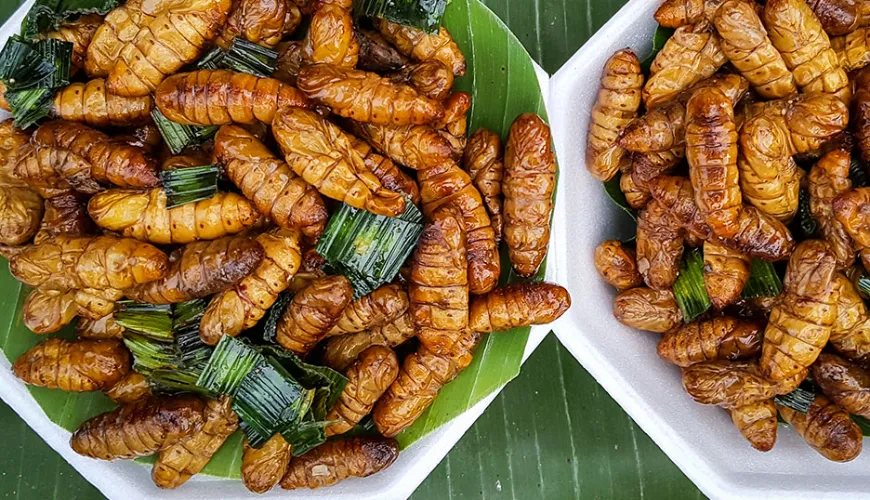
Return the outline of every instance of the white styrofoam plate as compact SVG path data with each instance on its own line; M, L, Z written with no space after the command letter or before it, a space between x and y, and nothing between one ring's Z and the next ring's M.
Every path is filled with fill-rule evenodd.
M552 77L550 91L551 116L564 189L557 210L564 212L565 231L556 242L562 249L571 241L571 260L560 261L560 283L569 287L574 305L553 328L560 340L608 392L704 493L713 498L870 498L870 452L847 464L832 463L815 452L791 429L780 426L776 447L768 453L757 452L742 438L723 409L695 404L682 390L679 369L660 360L655 353L659 335L635 330L619 324L611 313L614 290L600 279L593 265L593 250L602 240L630 236L635 225L610 202L599 183L586 172L584 160L587 128L604 61L615 51L630 46L642 59L651 51L651 39L656 27L653 15L661 0L631 0Z
M4 355L0 355L0 397L50 445L108 498L120 500L156 499L177 500L199 500L255 498L284 498L350 500L396 500L408 498L484 411L501 390L496 391L464 413L401 452L396 462L387 470L364 479L351 479L330 487L317 490L297 490L290 492L277 487L265 495L256 495L247 491L240 481L198 475L177 490L163 490L155 487L150 477L151 467L124 460L109 462L94 460L76 454L69 446L70 433L50 421L22 383L11 373L11 365ZM0 48L11 35L18 33L21 23L34 0L27 0L0 29ZM523 355L523 363L530 356L550 330L549 324L533 327ZM556 245L550 245L546 281L561 282ZM536 65L537 75L545 101L548 96L548 74ZM9 115L0 109L0 119L4 119ZM558 215L554 215L554 225L561 224Z

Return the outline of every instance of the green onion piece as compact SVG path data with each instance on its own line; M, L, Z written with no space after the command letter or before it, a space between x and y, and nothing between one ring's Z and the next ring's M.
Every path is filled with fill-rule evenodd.
M56 29L65 21L86 14L97 14L104 15L119 5L120 0L37 0L31 8L22 23L21 30L22 36L28 39L36 38L39 33L52 29Z
M364 296L369 294L382 285L381 280L370 277L353 269L346 266L339 262L328 263L323 266L324 271L331 275L342 275L348 278L351 283L354 292L353 299L356 300Z
M235 395L242 381L255 366L264 361L263 355L249 345L228 335L224 335L212 353L199 378L196 385L213 393Z
M34 44L17 35L13 35L7 41L0 54L0 80L6 85L7 91L13 91L37 88L47 88L41 83L50 79L55 67L50 61L43 59L42 55Z
M362 276L376 288L392 280L413 250L423 229L422 224L408 222L398 217L384 217L343 204L330 218L328 224L316 247L316 251L323 256L333 269L347 272L353 276L358 275ZM366 293L355 288L355 294L360 295ZM407 217L414 217L411 212Z
M852 282L858 291L862 298L866 300L870 299L870 277L861 265L855 265L846 270L846 275Z
M637 211L632 208L628 203L626 198L620 186L621 173L617 173L617 175L609 181L603 183L605 192L612 202L630 216L634 220L636 221L638 216Z
M354 13L356 17L380 17L401 24L414 27L432 34L436 33L441 25L445 9L450 0L355 0L354 5Z
M128 329L160 341L169 342L173 340L171 309L170 305L156 305L136 302L129 300L125 300L116 302L117 310L114 314L114 318L117 323Z
M292 299L293 295L287 292L282 292L277 298L273 305L267 312L265 318L254 327L246 332L247 338L262 339L264 343L275 344L277 332L277 325L281 317Z
M195 143L196 137L192 126L177 123L172 121L165 117L156 106L151 113L152 118L159 130L171 153L175 155L179 154L189 145Z
M673 34L675 30L672 28L667 28L660 26L658 26L654 34L652 44L652 49L650 54L641 64L641 69L644 74L649 74L651 65L655 58Z
M856 415L850 415L862 431L862 436L870 436L870 421L863 417Z
M198 143L201 143L211 138L216 134L220 127L218 126L207 126L205 127L193 127L195 136Z
M870 179L868 179L868 172L865 164L857 154L853 154L851 160L849 175L853 188L860 187L865 187L870 185Z
M316 390L312 404L316 419L323 420L328 410L335 404L348 381L344 375L328 367L306 363L290 351L279 346L264 346L259 349L265 355L271 356L278 360L282 365L304 388Z
M179 353L174 343L159 341L144 335L129 331L124 331L123 340L126 346L130 351L134 358L133 369L147 376L154 370L173 370L179 368L181 364Z
M198 326L209 303L208 299L196 299L172 305L172 329L178 331L192 325Z
M53 100L53 94L49 89L41 88L37 88L28 90L6 91L5 96L13 115L15 126L24 130L50 114Z
M807 189L801 189L799 193L799 201L798 210L795 218L791 224L791 231L797 240L801 240L813 238L818 228L818 224L812 216L810 208L810 197Z
M300 403L306 390L273 358L264 358L242 379L234 398L232 408L246 424L245 433L251 446L258 447L281 429L299 420L302 415L298 412L301 408Z
M199 325L189 325L175 332L175 341L180 355L181 365L187 367L204 364L208 360L212 353L214 348L204 343L199 336Z
M223 67L238 72L247 73L262 77L270 77L275 70L278 54L276 51L270 49L244 39L240 37L234 38L228 51L225 52L219 64Z
M425 219L422 213L417 206L413 203L409 197L405 196L406 204L405 211L397 217L400 220L411 223L418 224L425 224Z
M161 172L162 185L167 197L167 209L210 198L216 194L218 189L218 167L213 165L175 169Z
M815 399L815 393L800 387L787 394L774 397L774 401L778 404L787 407L804 414L808 411Z
M741 296L746 299L751 299L763 297L776 297L782 292L782 282L775 270L773 264L756 258L752 258L750 266L750 276L742 291Z
M705 312L712 305L707 294L703 277L703 260L700 250L696 248L687 252L679 276L673 286L675 298L681 310L684 322L689 322Z
M182 392L193 392L205 395L212 395L209 391L197 386L196 383L203 370L203 364L180 369L161 369L152 371L148 377L150 384L155 392L169 393Z
M41 40L35 45L42 61L48 62L51 66L52 70L48 77L40 81L36 87L52 89L64 86L70 84L70 78L71 60L73 48L73 44L69 42L50 38Z
M282 436L291 448L291 452L293 456L300 456L322 444L326 441L325 427L331 424L331 421L313 420L309 414L299 423L281 431Z
M195 64L195 68L200 69L216 70L222 67L221 63L224 56L224 52L220 47L216 47L207 53Z

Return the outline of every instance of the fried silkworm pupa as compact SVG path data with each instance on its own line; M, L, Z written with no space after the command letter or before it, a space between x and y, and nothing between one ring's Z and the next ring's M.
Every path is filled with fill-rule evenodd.
M854 242L858 248L865 249L870 247L870 217L865 213L870 202L870 188L864 187L859 187L838 195L833 201L832 205L834 216Z
M454 80L453 72L442 62L433 59L413 64L402 65L395 73L389 75L389 79L396 84L409 85L425 97L438 101L442 101L448 97L452 91Z
M301 488L309 488L313 489L325 486L330 486L350 477L367 477L389 467L398 457L399 451L397 442L393 439L371 436L359 436L328 441L302 456L295 457L291 460L287 471L280 483L283 489L290 490Z
M757 450L764 452L771 450L775 444L778 424L776 406L773 400L769 399L738 407L728 410L733 422L745 439Z
M24 186L28 185L16 177L13 172L14 167L20 154L20 149L30 141L30 135L14 126L14 120L11 118L5 120L0 121L0 183L12 186Z
M703 256L704 260L703 275L706 292L712 304L716 309L720 310L738 300L745 284L749 280L751 259L740 252L706 240L703 244Z
M637 56L629 49L622 49L611 56L605 63L600 80L601 86L598 93L596 102L592 110L587 138L586 157L586 168L597 180L608 181L615 175L626 152L617 142L620 132L636 117L641 101L641 92L643 85L643 76Z
M297 354L305 354L319 342L336 323L342 312L352 302L353 290L350 282L345 276L338 275L322 278L314 281L295 295L277 323L276 340L281 345Z
M249 125L258 122L271 123L280 110L290 107L310 108L312 104L297 89L274 78L261 78L253 75L223 70L199 70L188 73L177 73L165 79L155 91L155 102L158 108L169 120L183 124L205 126L235 123Z
M38 149L44 147L59 149L73 154L85 162L85 170L79 171L75 168L68 169L64 166L71 163L64 159L60 151L57 159L51 163L61 176L68 180L78 189L74 182L112 184L121 187L136 188L153 187L159 183L156 162L145 154L143 149L112 141L109 136L80 123L60 120L55 120L41 125L34 134L32 140ZM72 162L72 166L83 162Z
M571 306L571 297L567 290L559 285L547 283L512 283L496 289L485 295L473 297L469 307L469 329L482 333L495 332L533 325L550 323L561 317Z
M841 67L848 72L861 69L870 64L870 28L866 27L862 27L844 36L830 37L830 43L832 48L836 54L837 59Z
M836 36L848 34L863 26L870 24L870 12L863 3L846 0L811 0L807 3L813 12L818 18L827 35Z
M813 365L812 372L814 380L821 388L823 393L836 404L849 413L861 416L865 418L870 417L870 373L858 365L834 354L822 353Z
M862 449L863 436L860 427L849 417L848 413L822 395L817 395L806 413L802 413L781 405L777 405L780 415L784 421L792 426L798 434L802 436L811 447L827 459L837 462L847 462L856 458L860 453Z
M670 100L692 85L713 75L728 60L720 47L720 40L710 22L703 21L696 24L678 27L656 56L650 67L650 75L643 89L642 96L647 108L652 108Z
M284 477L291 459L291 447L278 432L273 436L260 448L254 448L249 445L246 438L244 442L241 469L241 479L247 489L255 493L264 493L270 490Z
M357 358L345 372L348 382L339 398L327 415L327 420L335 422L325 428L326 437L345 433L352 429L362 418L369 414L375 403L393 382L397 377L399 369L399 362L394 352L389 347L381 346L371 346L362 351Z
M172 489L180 486L203 469L229 436L238 428L239 419L231 408L231 400L229 396L224 395L219 398L207 401L203 414L204 421L201 428L189 438L162 450L152 468L152 480L158 487Z
M693 364L682 369L683 388L697 403L717 405L727 409L739 408L745 405L771 399L777 395L785 394L794 390L807 375L806 369L788 378L775 382L771 381L764 377L755 361L733 361L717 360Z
M488 129L482 128L475 131L468 140L463 156L463 166L470 176L473 184L479 191L489 214L492 227L495 233L496 242L501 242L503 231L503 207L502 184L504 173L504 161L502 144L498 135Z
M406 195L415 205L419 205L421 198L419 188L416 181L403 171L390 159L377 153L368 143L348 134L354 148L361 156L365 165L371 173L375 175L386 188Z
M320 63L305 66L298 74L297 87L308 98L322 103L330 107L333 113L359 121L384 125L406 125L413 124L422 125L438 120L444 116L444 108L440 102L431 99L419 93L411 86L393 83L390 79L371 73L329 64Z
M109 12L94 34L87 48L87 52L84 67L88 77L103 77L108 76L110 71L119 57L121 51L127 42L132 41L142 27L150 23L154 18L154 12L144 13L143 8L144 0L130 0Z
M436 35L430 35L421 30L382 19L375 19L375 26L387 41L394 45L401 53L416 61L423 61L434 59L443 63L452 70L455 76L463 76L466 72L466 62L463 54L447 29L442 26Z
M362 158L346 134L337 126L325 120L315 113L301 109L289 108L278 114L272 125L274 135L292 170L325 196L342 201L354 207L364 209L379 215L396 216L405 211L405 199L401 194L383 187L378 178L367 169Z
M111 93L123 96L147 96L155 90L163 79L195 60L216 36L223 25L232 6L231 0L187 0L183 4L175 3L155 12L155 17L142 27L132 40L124 44L107 77L107 87ZM148 2L143 2L143 7L147 7Z
M77 323L75 328L76 334L79 338L92 339L121 339L123 334L126 329L115 321L113 315L112 314L93 320L85 318L80 318Z
M205 311L200 324L200 337L205 344L216 345L223 335L235 336L257 324L277 299L278 295L288 287L291 279L298 271L301 261L300 235L299 231L276 228L268 232L260 234L256 239L264 249L264 258L255 270L233 287L214 296Z
M633 167L629 167L626 171L621 174L619 179L620 189L623 193L629 206L636 210L641 210L648 204L652 197L648 190L641 187L634 182L632 175Z
M217 45L228 50L234 38L239 37L256 44L271 48L277 45L285 34L285 25L289 17L293 29L292 22L294 14L288 11L295 9L295 18L301 17L298 7L291 1L285 0L241 0L229 16L226 23L216 41Z
M357 68L366 71L370 71L378 73L386 73L398 71L409 64L409 59L388 42L384 38L379 32L364 29L356 29L356 37L360 47ZM450 71L452 78L452 70L448 67L448 71ZM447 67L442 62L441 67Z
M657 352L662 359L681 367L686 367L698 363L716 360L735 360L754 357L761 351L761 334L765 325L758 321L727 316L723 316L704 320L697 320L665 333L658 345Z
M215 240L190 243L172 252L169 257L169 268L164 277L158 280L140 285L125 291L126 296L132 300L154 304L168 304L182 302L215 294L234 286L251 273L262 261L265 253L263 247L254 239L239 235L225 237Z
M834 278L834 293L838 296L837 307L837 317L834 323L829 340L830 345L844 356L852 360L863 361L870 353L870 318L864 301L852 281L846 276L841 273L837 273Z
M188 393L169 396L154 396L121 406L111 411L93 417L84 422L71 436L70 443L73 450L81 455L102 460L126 459L150 455L189 438L201 429L205 420L204 414L206 403L202 398Z
M837 298L834 292L836 261L825 242L818 240L806 240L798 245L789 260L784 282L783 292L779 301L771 311L769 321L765 330L760 365L762 374L774 382L792 377L812 365L827 343L837 316Z
M84 123L93 127L126 126L143 124L152 120L150 115L153 105L152 96L126 97L109 93L104 79L94 79L84 83L78 81L58 90L55 95L51 111L54 116L64 120Z
M640 286L643 282L643 277L639 274L635 250L624 246L619 240L606 240L597 246L594 253L594 261L596 269L601 277L612 286L621 291Z
M229 192L219 192L210 198L167 209L167 194L162 188L155 188L149 191L111 189L95 194L88 203L88 213L98 226L139 240L159 244L184 244L202 240L211 240L243 232L261 221L262 217L253 203L240 194Z
M302 50L303 60L309 63L326 63L349 68L353 68L357 65L360 47L355 35L353 18L350 10L334 5L326 4L318 7L311 19L309 28L302 42Z
M309 240L316 241L325 226L328 215L322 198L315 188L296 175L287 164L279 159L264 145L250 133L238 126L223 126L215 136L213 154L215 161L224 166L225 172L231 181L238 186L246 198L253 201L258 211L267 216L280 227L287 229L299 229Z
M139 373L131 371L123 378L111 386L104 389L104 394L118 404L128 404L146 398L150 397L152 393L149 381L145 376Z
M870 161L870 68L866 68L858 71L854 84L854 95L852 109L856 142L861 155L861 159L865 162Z
M505 174L503 183L504 201L504 237L514 269L522 276L532 276L537 272L546 254L550 236L549 223L552 210L552 195L555 188L556 163L551 147L549 127L536 114L526 113L519 116L512 124L505 150Z
M807 177L810 200L810 211L813 217L819 225L822 236L828 244L837 261L838 267L843 268L851 266L855 259L856 252L854 247L854 243L842 223L836 219L833 209L833 202L836 197L851 190L852 183L849 177L849 173L851 162L850 153L846 150L834 149L821 158L812 168Z
M406 312L409 306L409 297L403 286L398 284L386 284L353 302L344 309L334 327L328 332L328 336L342 335L364 331L393 321Z
M123 298L123 291L112 288L105 289L85 288L76 291L74 298L77 306L77 312L80 317L91 319L98 319L113 313L115 309L115 303L119 300Z
M126 289L138 284L148 283L163 277L168 267L167 256L154 246L132 239L107 236L72 237L62 235L41 244L27 247L10 260L10 272L20 281L31 286L65 291L72 289Z
M87 200L84 196L74 193L69 193L44 200L44 214L37 233L34 237L33 244L39 244L59 235L84 236L95 232L96 227L87 212Z
M439 355L447 355L453 352L460 333L468 327L469 288L468 283L465 228L461 213L455 206L447 205L435 211L424 228L411 259L411 269L408 287L409 307L418 337L427 350Z
M41 38L61 40L72 44L72 52L70 66L70 75L72 76L84 67L85 59L88 48L97 30L103 23L103 17L95 14L82 15L74 21L62 23L57 29L48 32L41 35Z
M417 171L423 171L438 167L445 168L454 161L454 151L449 141L431 127L418 125L395 126L366 123L351 121L347 125L348 130L354 135L367 142L378 151L385 155L398 164Z
M288 41L279 43L275 48L278 53L278 58L275 64L275 69L271 76L275 79L287 84L294 86L296 85L299 72L304 64L301 46L301 41Z
M665 0L658 8L654 14L654 17L661 26L669 28L678 28L685 25L697 23L706 20L712 20L715 13L722 4L724 0Z
M42 199L36 191L25 187L20 187L0 185L0 244L14 246L23 244L32 238L37 233L43 214L43 204Z
M782 56L774 47L770 40L753 3L742 0L730 0L723 3L714 16L713 21L720 38L723 52L732 63L750 82L758 94L765 99L777 99L796 93L797 90L793 75L786 66Z
M130 354L121 342L116 340L67 340L59 338L49 338L39 343L20 356L12 366L13 373L26 384L72 392L88 392L109 388L124 377L129 372L131 365Z
M614 317L621 323L630 327L653 332L662 333L669 331L678 326L682 323L682 316L673 294L670 290L659 290L643 287L637 287L625 291L619 294L614 301L613 310Z
M818 19L807 4L801 0L772 0L765 4L762 16L772 44L781 54L786 66L794 76L797 87L804 93L819 93L834 94L845 103L850 103L851 90L846 72L841 68L836 54L832 49L828 35L824 32Z
M326 365L338 371L343 371L356 359L360 352L371 346L380 345L392 348L403 343L416 335L410 313L407 312L391 322L362 332L332 337L327 340L323 360Z
M77 313L76 305L74 300L75 291L63 291L35 289L30 292L21 307L22 321L27 328L37 334L44 334L56 332L73 320Z
M636 258L637 268L647 285L654 289L664 290L670 288L676 280L679 270L679 263L683 253L684 239L680 229L669 214L669 210L657 200L652 200L640 213L637 220L636 241Z

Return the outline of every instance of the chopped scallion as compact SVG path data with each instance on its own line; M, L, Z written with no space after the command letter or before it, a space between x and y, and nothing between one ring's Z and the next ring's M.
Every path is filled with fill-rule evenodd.
M690 322L710 308L711 302L707 294L703 277L703 260L700 249L695 248L686 253L680 274L673 286L673 290L676 301L680 308L685 322Z
M175 370L181 366L181 360L177 349L174 343L161 341L142 335L133 332L127 331L123 335L123 340L126 346L130 351L134 359L133 369L138 372L147 375L156 370Z
M231 336L224 335L221 339L212 353L197 382L197 386L215 393L233 395L237 392L243 380L253 368L264 361L263 356L253 347Z
M167 195L167 209L210 198L216 194L218 189L218 168L214 165L174 169L161 172L162 186Z
M172 325L172 313L170 305L156 305L136 302L131 300L123 300L116 303L117 311L113 314L116 322L127 329L132 330L142 335L166 342L171 342L173 338Z
M801 413L807 413L810 407L814 401L816 396L813 392L800 387L787 394L774 397L774 401L778 404L792 409Z
M14 126L24 130L50 114L53 98L53 93L49 89L41 88L33 88L35 89L12 91L7 91L4 96L12 111L14 122Z
M38 41L36 44L36 48L39 54L41 61L47 62L51 65L52 70L46 78L37 83L37 88L42 88L53 89L70 84L71 56L72 58L73 44L70 42L49 38Z
M13 35L7 41L0 54L0 80L6 85L7 91L13 91L37 88L48 88L40 84L50 79L55 67L49 60L45 60L35 44L17 35Z
M741 296L746 299L751 299L765 297L776 297L782 292L782 281L776 272L773 264L756 258L752 258L750 266L750 276L742 291Z
M258 447L282 429L299 421L303 415L302 401L307 390L297 383L287 371L273 358L267 357L259 362L241 381L233 401L233 409L245 423L245 433L251 446Z
M446 7L450 0L355 0L354 5L354 14L358 17L380 17L397 23L414 27L429 33L436 33L441 25L442 18Z

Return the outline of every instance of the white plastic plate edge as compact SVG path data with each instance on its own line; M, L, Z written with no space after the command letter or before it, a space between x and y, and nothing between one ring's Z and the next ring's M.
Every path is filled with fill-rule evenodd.
M464 413L401 452L396 462L387 470L367 478L347 480L332 487L316 490L297 490L290 492L276 488L264 495L256 495L247 491L240 481L203 476L196 476L178 490L162 490L153 485L150 476L150 467L130 461L104 462L83 457L73 452L69 445L70 433L49 420L23 384L11 373L11 363L0 354L0 397L48 444L109 499L127 500L150 499L183 500L201 500L281 497L285 498L347 500L398 500L408 498L446 455L501 391L503 387L498 389ZM0 28L0 48L11 35L18 33L21 23L34 0L28 0ZM551 324L532 328L523 356L523 364L551 329ZM549 250L545 280L559 282L560 276L557 253L557 247L554 243ZM536 71L544 99L548 102L549 75L535 63ZM559 232L560 217L554 213L554 235ZM0 109L0 120L9 116Z
M558 254L559 282L569 288L575 303L570 311L552 327L560 341L690 479L710 498L767 498L870 498L870 454L866 453L849 464L831 463L809 448L793 430L780 427L776 448L765 454L752 450L738 433L724 410L695 404L681 389L679 371L666 365L655 355L656 334L634 331L615 322L610 311L614 292L601 283L592 264L592 250L602 239L628 236L633 229L619 224L620 212L612 205L597 182L586 172L584 162L586 134L590 112L597 93L600 73L606 59L619 48L632 47L642 60L648 55L656 25L653 15L661 0L631 0L551 78L549 109L558 113L550 116L565 190L556 209L561 219L567 221L553 241L559 248L567 248L571 237L571 261L565 253ZM589 231L578 235L578 228Z

